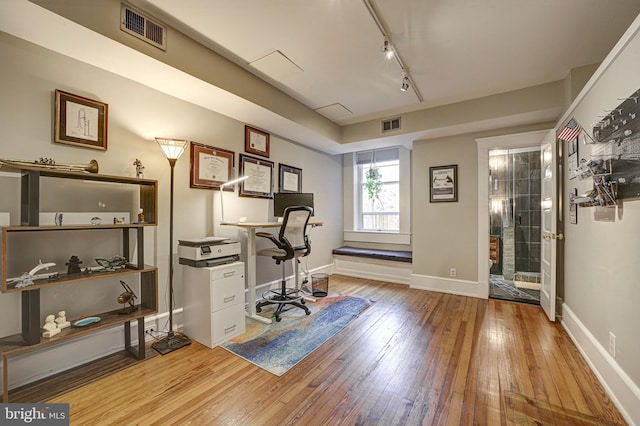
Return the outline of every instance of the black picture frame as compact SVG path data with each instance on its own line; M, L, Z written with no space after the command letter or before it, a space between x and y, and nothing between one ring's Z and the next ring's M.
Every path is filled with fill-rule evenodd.
M292 166L280 163L278 168L279 172L278 192L285 193L298 193L302 192L302 169Z
M240 166L240 176L248 176L245 180L240 183L239 196L245 197L264 198L273 198L273 177L274 163L270 161L249 156L241 153L239 158Z
M430 203L445 202L458 202L457 165L448 165L446 166L440 166L430 167L429 172Z

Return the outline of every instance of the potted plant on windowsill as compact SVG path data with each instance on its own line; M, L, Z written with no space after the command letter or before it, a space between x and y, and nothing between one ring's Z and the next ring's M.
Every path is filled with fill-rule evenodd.
M374 200L379 199L379 195L382 187L381 178L382 178L379 169L376 167L371 167L365 174L365 186L369 199Z

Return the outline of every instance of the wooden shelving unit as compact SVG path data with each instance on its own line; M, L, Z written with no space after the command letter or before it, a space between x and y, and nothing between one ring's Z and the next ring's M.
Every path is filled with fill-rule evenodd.
M157 267L144 264L144 227L157 224L157 181L151 180L56 170L30 166L18 167L2 165L2 170L21 173L21 226L2 227L0 247L0 290L4 293L20 292L22 299L21 333L0 338L0 350L3 362L3 385L2 402L38 402L125 367L146 358L144 327L145 316L157 313L158 303L157 286ZM26 233L46 234L50 237L64 239L69 231L86 233L89 237L94 230L111 230L116 237L122 231L122 253L129 261L125 268L111 271L98 271L69 274L62 274L55 280L38 280L26 287L17 287L15 282L8 283L7 266L11 261L12 244L10 237ZM98 225L39 226L40 177L48 177L112 183L137 186L139 190L139 206L145 212L145 223ZM120 309L97 313L91 316L100 317L100 321L86 326L66 328L52 338L41 338L40 289L79 283L87 283L100 279L117 278L134 274L140 277L139 304L129 312ZM110 354L101 359L20 387L9 392L9 362L11 358L42 350L92 333L121 325L124 326L124 351L116 354ZM132 346L131 324L136 321L139 346ZM137 240L136 261L131 263L130 250L133 234ZM96 365L103 365L102 369L96 369ZM81 318L69 319L72 323Z

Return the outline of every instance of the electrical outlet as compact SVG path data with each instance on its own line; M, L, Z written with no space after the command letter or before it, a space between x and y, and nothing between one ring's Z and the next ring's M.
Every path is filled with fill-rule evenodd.
M613 358L617 357L616 356L616 336L611 332L609 332L609 346L608 351Z
M450 268L450 277L455 277L457 276L457 272L456 268Z

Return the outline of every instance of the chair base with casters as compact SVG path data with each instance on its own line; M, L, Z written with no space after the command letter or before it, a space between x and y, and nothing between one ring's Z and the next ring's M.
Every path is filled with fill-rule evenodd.
M301 290L294 288L286 288L286 280L282 280L280 289L278 291L274 290L269 290L263 293L263 300L256 304L256 312L262 312L262 307L273 304L278 305L274 314L275 322L281 322L281 315L287 305L289 305L303 309L306 315L310 315L310 309L305 305L305 301Z
M256 303L256 312L261 312L263 306L274 304L278 305L274 314L276 322L281 321L281 315L287 305L303 309L306 315L310 315L310 310L305 304L301 290L297 288L286 288L286 260L297 262L299 257L307 256L310 252L310 242L306 230L309 218L313 210L306 206L295 206L286 208L281 227L278 236L263 232L257 232L256 236L265 238L271 241L275 247L258 251L258 255L269 256L278 264L282 264L282 277L279 290L267 290L263 295L263 300Z

